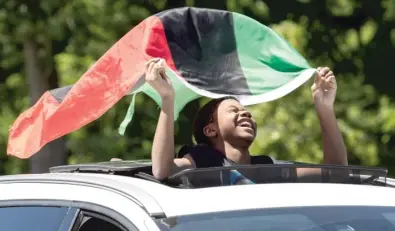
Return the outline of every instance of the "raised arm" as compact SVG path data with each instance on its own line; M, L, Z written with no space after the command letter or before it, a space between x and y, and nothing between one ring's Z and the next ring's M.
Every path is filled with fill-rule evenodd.
M176 172L186 168L193 167L194 165L193 160L187 156L186 158L174 159L175 152L174 143L174 90L171 84L171 82L166 75L163 60L157 59L152 59L146 63L146 82L150 84L158 92L162 99L162 105L154 138L151 152L152 164L152 169L154 177L160 180L164 179Z
M322 68L321 67L317 68L318 72L316 76L315 81L312 87L312 93L317 113L320 123L323 142L324 162L325 164L348 165L347 151L338 125L334 111L334 103L336 95L337 85L335 77L332 71L327 67Z

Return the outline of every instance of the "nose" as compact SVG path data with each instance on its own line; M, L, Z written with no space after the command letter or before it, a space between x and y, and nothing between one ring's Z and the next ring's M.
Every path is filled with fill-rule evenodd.
M244 117L251 118L252 116L250 112L245 110L241 111L240 112L240 117Z

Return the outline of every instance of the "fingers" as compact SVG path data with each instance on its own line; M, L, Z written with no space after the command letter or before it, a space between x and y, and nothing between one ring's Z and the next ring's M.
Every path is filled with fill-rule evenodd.
M147 71L148 73L152 73L153 69L154 68L156 63L154 62L150 62L148 65Z
M167 78L166 73L166 64L164 60L159 58L155 58L146 62L145 66L146 68L145 78L146 82L156 90L162 98L166 96L174 96L174 89L169 78Z
M329 89L335 89L336 87L336 80L334 75L330 75L332 76L327 77L324 82L325 82L324 84L324 88L328 90Z
M155 64L156 64L160 66L165 66L165 61L163 59L159 58L153 58L151 59L145 63L147 69L150 65Z
M331 89L335 89L336 91L337 86L336 82L336 78L332 70L328 67L318 67L317 69L317 73L315 77L314 83L311 88L312 91L314 92L319 90L323 90L326 91Z
M322 79L326 79L332 76L334 76L334 74L332 70L328 67L318 67L317 69L319 77L320 76L324 78Z
M319 87L322 83L323 79L321 75L319 74L319 70L318 72L315 76L314 81L314 85L315 87Z
M332 83L336 83L336 80L334 75L333 72L330 71L326 76L325 74L324 80L325 78L325 82L330 83L328 82Z
M159 62L153 63L152 70L153 71L155 75L159 76L163 73L165 72L165 66L164 68L163 63L161 59Z
M155 64L159 62L160 60L160 58L154 58L152 59L151 59L145 63L146 71L147 72L152 72L152 70Z
M166 81L167 77L165 67L163 67L163 66L158 69L159 75L163 78L161 79L165 79Z
M317 68L318 71L320 76L325 76L327 73L331 71L329 67L321 67Z
M324 80L322 81L328 82L327 79L330 79L330 81L335 81L335 76L332 70L328 67L319 67L317 68L318 76L320 78L316 78L317 81L319 81L319 79Z
M145 63L146 67L147 69L148 67L151 63L155 63L159 61L161 59L159 58L154 58L149 60Z
M160 58L154 58L152 59L151 59L145 63L146 69L146 71L152 71L152 67L155 65L159 66L163 66L164 68L164 60Z
M325 68L320 68L319 73L319 74L325 82L325 83L334 82L335 82L335 76L332 70L328 67L323 67ZM318 68L317 69L318 71Z
M146 81L153 81L155 78L155 73L153 73L154 65L156 64L153 62L151 62L147 64L146 68L146 72L145 77Z
M161 79L167 79L167 77L165 71L164 60L159 58L154 58L152 59L151 59L145 63L146 69L146 75L145 77L146 81L151 82L155 82Z

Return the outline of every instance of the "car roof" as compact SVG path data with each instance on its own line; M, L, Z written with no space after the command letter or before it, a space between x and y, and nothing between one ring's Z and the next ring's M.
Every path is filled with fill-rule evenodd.
M395 188L371 185L355 184L313 183L279 183L244 185L189 188L179 188L150 180L122 175L74 172L55 172L49 173L0 176L0 184L23 183L31 183L54 184L60 182L64 184L76 184L93 187L99 187L116 192L130 198L147 211L152 217L168 217L204 213L250 209L303 206L361 205L372 206L395 206L395 201L391 199ZM146 167L145 164L139 167ZM394 184L394 180L389 180Z

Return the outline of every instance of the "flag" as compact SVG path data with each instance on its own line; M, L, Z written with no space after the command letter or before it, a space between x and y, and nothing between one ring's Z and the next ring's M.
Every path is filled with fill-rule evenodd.
M126 95L133 94L133 99L124 121L118 131L123 134L133 115L134 109L134 96L140 92L147 94L160 106L161 99L157 92L144 81L145 62L152 58L163 58L167 66L167 73L175 89L175 118L187 103L201 96L216 98L231 95L239 99L242 104L249 105L275 100L293 91L314 75L315 71L301 55L284 39L268 27L251 18L238 13L218 10L188 7L183 7L164 11L147 18L120 39L72 86L47 91L33 106L21 114L10 128L7 153L22 158L28 158L41 149L44 145L53 140L76 130L100 117Z

